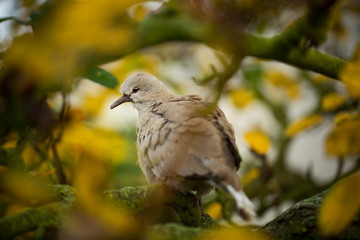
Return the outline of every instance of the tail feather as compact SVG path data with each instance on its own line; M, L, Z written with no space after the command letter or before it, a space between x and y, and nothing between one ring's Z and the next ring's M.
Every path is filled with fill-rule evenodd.
M234 189L234 187L230 185L226 185L225 188L231 196L232 196L236 203L236 205L240 215L244 220L249 221L253 220L256 216L255 210L255 206L242 190L238 191Z

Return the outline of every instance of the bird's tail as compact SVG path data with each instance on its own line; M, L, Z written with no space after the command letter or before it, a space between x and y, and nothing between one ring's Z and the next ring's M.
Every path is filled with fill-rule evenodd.
M240 216L246 221L252 221L256 217L255 208L254 204L251 201L242 190L238 191L232 186L230 185L226 185L225 188L228 193L232 196L236 203L237 209Z

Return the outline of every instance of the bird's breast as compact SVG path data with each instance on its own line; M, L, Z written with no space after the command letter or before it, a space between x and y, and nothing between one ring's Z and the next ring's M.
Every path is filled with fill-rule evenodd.
M140 163L144 164L149 167L152 168L159 164L164 158L159 150L162 145L166 142L169 135L172 127L170 122L166 119L161 116L152 114L147 117L140 120L138 125L137 136L138 156Z

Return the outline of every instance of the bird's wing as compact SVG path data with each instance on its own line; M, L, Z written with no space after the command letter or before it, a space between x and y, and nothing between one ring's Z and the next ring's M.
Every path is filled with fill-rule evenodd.
M147 120L147 126L139 130L138 136L141 164L146 164L142 168L150 168L156 177L160 180L179 177L190 177L229 178L233 179L218 179L221 181L227 181L236 186L234 176L228 172L236 173L240 160L231 126L227 121L223 113L218 109L212 113L207 112L209 104L205 102L198 97L192 96L183 96L177 97L168 102L155 105L150 112L152 117Z
M226 145L226 147L230 155L228 159L232 161L237 170L238 168L239 170L240 164L242 160L237 147L235 137L234 131L231 125L227 120L224 113L223 113L221 109L217 107L214 111L212 115L210 116L210 120L215 126L219 132L222 138Z

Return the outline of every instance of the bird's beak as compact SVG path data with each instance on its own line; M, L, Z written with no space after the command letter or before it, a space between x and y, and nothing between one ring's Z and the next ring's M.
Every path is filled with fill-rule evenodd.
M124 94L110 106L110 109L112 109L122 104L123 103L127 102L131 102L132 101L129 95Z

